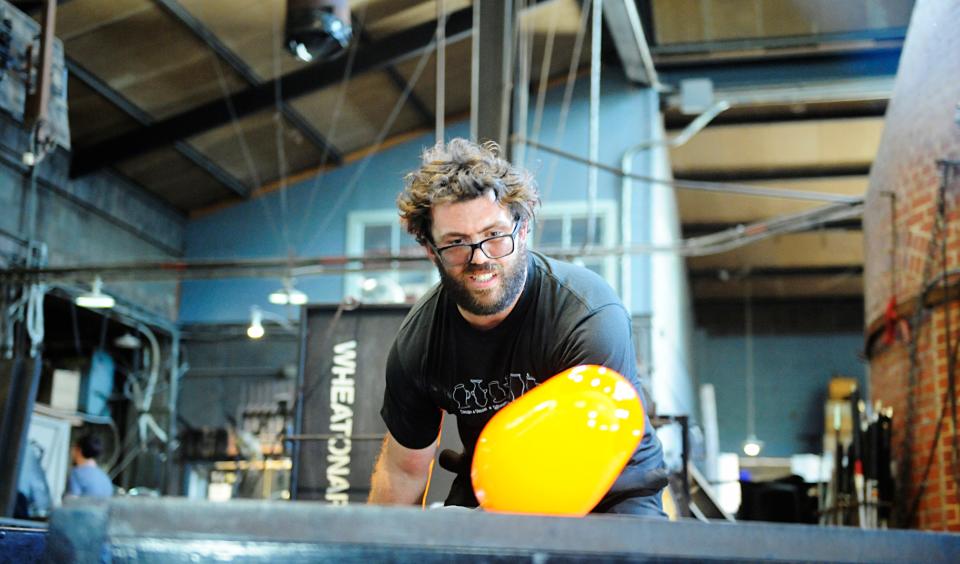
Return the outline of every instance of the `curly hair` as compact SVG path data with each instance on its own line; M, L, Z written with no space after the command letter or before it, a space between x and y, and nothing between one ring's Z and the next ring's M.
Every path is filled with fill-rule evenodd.
M404 189L398 197L397 202L401 219L407 230L421 244L432 243L432 208L438 204L472 200L491 190L497 203L508 208L516 221L528 222L534 218L540 199L535 181L528 171L501 158L499 145L491 141L479 144L460 138L454 138L445 145L440 143L424 151L420 168L406 175L404 179Z

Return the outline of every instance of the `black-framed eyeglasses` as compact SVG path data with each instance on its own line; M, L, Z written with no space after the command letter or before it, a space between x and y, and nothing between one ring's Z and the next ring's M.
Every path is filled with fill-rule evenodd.
M488 259L498 259L512 254L515 249L515 237L522 222L517 221L511 233L487 238L476 243L455 244L442 247L437 247L431 243L435 253L439 256L444 266L462 266L471 262L475 251L479 248Z

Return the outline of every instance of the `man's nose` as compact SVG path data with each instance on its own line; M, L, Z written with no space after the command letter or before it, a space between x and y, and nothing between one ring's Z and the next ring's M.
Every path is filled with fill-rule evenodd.
M479 246L473 248L472 255L469 264L476 264L478 265L487 263L491 261Z

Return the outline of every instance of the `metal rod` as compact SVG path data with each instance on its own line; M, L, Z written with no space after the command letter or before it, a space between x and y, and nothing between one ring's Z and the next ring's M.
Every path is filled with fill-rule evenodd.
M99 264L67 267L15 268L0 270L0 282L88 278L97 275L106 280L136 280L203 279L233 277L271 277L280 274L291 276L303 276L384 270L429 269L432 265L425 256L353 257L338 256L334 257L309 257L206 261L169 261ZM682 240L672 245L640 245L567 249L539 249L545 254L560 258L592 256L617 256L624 254L675 253L682 256L701 256L728 251L775 235L804 231L829 222L863 215L863 205L833 204L807 211L746 225L740 225L717 233Z
M591 51L590 93L589 102L589 160L593 163L599 162L600 91L601 67L602 6L604 0L594 0L592 6ZM594 234L596 223L595 211L599 178L599 169L592 163L589 168L587 191L587 233L585 245L594 245Z
M812 201L832 202L854 204L863 202L863 197L848 196L819 192L783 189L717 182L665 179L635 174L628 174L631 179L650 183L670 186L680 189L719 193L730 193L743 195ZM572 153L531 140L514 136L513 140L552 154L577 162L595 167L618 176L627 176L624 172L616 167L588 159Z
M436 69L436 100L435 123L435 140L437 144L442 144L445 139L445 117L446 109L445 99L446 77L445 73L446 63L446 43L445 32L447 13L445 0L437 0L437 36Z
M359 441L383 441L385 434L355 434L346 437L341 434L318 433L316 434L302 434L286 435L281 438L285 441L318 441L334 439L347 439Z

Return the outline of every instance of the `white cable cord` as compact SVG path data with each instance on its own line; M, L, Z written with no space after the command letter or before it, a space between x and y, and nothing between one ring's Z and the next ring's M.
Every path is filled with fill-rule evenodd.
M44 340L44 322L43 303L47 288L45 284L32 284L26 291L28 294L26 316L26 329L31 341L30 358L36 358L39 352L40 347Z
M325 207L329 211L319 223L315 230L315 234L305 246L307 248L313 248L320 238L329 234L326 230L327 225L338 212L340 208L353 193L360 179L369 165L373 157L377 153L420 77L428 61L432 49L428 46L422 53L405 89L397 100L390 114L385 121L378 134L374 143L368 150L367 154L357 167L354 173L343 190L341 190L336 201L330 206Z
M562 145L571 105L575 83L584 41L589 22L591 0L585 0L581 8L581 16L572 54L570 59L564 93L558 119L554 142ZM541 192L541 201L548 201L553 187L557 167L559 163L559 157L555 156L551 162L546 181ZM536 232L540 232L543 220L542 216L538 219Z
M43 304L47 289L46 284L36 283L25 288L26 298L26 305L25 326L31 341L30 358L36 358L43 343L45 334ZM45 244L40 244L35 247L36 254L31 253L31 260L38 264L46 264L47 249Z

